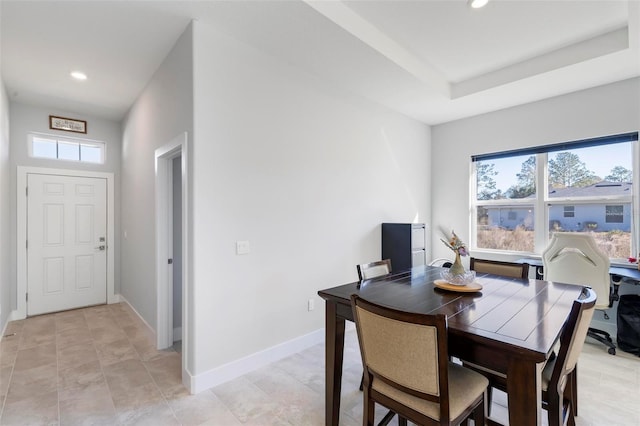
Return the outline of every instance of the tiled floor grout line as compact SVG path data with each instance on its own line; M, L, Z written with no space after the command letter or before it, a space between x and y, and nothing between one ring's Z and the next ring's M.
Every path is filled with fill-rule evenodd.
M112 390L107 379L106 375L104 371L104 366L102 361L100 357L92 331L89 327L89 324L87 320L86 309L83 309L83 316L91 337L91 342L95 352L103 379L106 386L109 391L109 397L111 401L111 404L113 408L114 415L118 416L117 415L117 410L113 396Z
M19 346L19 342L18 342L16 350L16 355L13 362L11 366L11 372L9 376L7 386L4 397L3 398L2 404L0 407L0 421L2 418L2 416L4 412L4 408L6 404L6 400L8 399L10 384L13 377L13 375L15 367L15 362L17 357L17 353ZM18 335L15 336L18 337Z
M130 336L125 332L125 334L129 343L134 349L140 361L154 384L154 385L162 397L165 403L178 423L178 424L182 424L181 423L172 406L164 393L161 388L158 384L153 374L150 372L147 364L148 360L146 361L143 360L142 357L133 343ZM123 327L118 323L121 328Z
M60 364L59 353L58 330L58 317L54 315L54 335L55 339L54 342L55 346L56 362L56 387L57 407L57 411L58 425L61 425L62 417L61 419L60 398Z

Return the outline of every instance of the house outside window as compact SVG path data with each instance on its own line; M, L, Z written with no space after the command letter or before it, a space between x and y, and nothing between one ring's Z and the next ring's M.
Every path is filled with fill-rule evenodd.
M471 249L541 254L554 232L579 232L592 234L600 248L613 259L625 259L634 254L639 243L639 224L634 222L634 209L638 209L638 201L633 189L634 183L638 185L638 151L638 133L631 133L581 141L545 146L510 152L474 156L472 160L474 173L472 186Z

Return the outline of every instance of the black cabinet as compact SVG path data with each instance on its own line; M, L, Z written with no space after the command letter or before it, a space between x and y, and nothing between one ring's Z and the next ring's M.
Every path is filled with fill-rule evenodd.
M392 270L397 271L413 267L425 265L426 261L425 240L425 225L417 223L383 223L381 232L382 242L382 259L391 259Z

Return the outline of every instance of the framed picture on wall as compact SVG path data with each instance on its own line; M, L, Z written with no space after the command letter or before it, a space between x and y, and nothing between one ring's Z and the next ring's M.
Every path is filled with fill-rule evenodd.
M87 133L87 122L82 120L68 118L49 115L49 128L51 129L60 130L78 133Z

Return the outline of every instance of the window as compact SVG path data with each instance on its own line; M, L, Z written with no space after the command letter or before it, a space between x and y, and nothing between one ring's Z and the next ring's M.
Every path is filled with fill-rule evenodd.
M639 243L637 217L638 201L632 189L634 184L638 185L638 132L533 148L509 152L481 155L472 157L474 171L472 205L472 249L484 249L514 252L542 253L554 231L591 233L601 249L613 259L623 259L632 255Z
M624 207L623 205L607 205L605 208L606 212L605 213L606 218L605 223L624 223L623 217Z
M103 142L73 138L63 138L52 135L29 134L29 153L31 157L52 159L101 164L104 163L105 153L105 145Z

